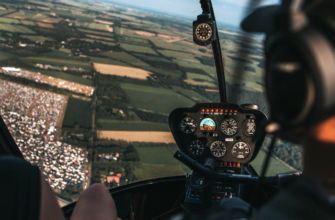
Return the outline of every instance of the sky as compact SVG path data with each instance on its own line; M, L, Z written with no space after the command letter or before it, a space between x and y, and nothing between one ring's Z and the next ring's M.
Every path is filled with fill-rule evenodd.
M196 16L202 13L200 5L199 0L104 0L107 2L131 6L138 8L150 10L151 11L162 12L167 14L180 16L185 17L196 20ZM218 23L225 24L236 27L238 27L242 19L248 10L247 10L251 4L252 7L260 3L256 3L261 1L261 5L279 4L279 0L212 0L215 16Z

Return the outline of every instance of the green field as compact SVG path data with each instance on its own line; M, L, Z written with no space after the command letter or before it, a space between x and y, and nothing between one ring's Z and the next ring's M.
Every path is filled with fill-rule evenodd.
M96 35L100 35L112 37L114 36L114 34L110 32L101 32L93 30L89 30L80 28L78 28L79 31L84 32L90 34Z
M89 71L91 70L91 66L89 62L82 61L78 58L74 59L65 59L49 57L30 57L28 58L21 58L26 62L34 64L39 63L53 65L55 66L56 65L61 67L66 66L69 68L82 68L86 70L84 71Z
M107 31L106 25L104 24L97 23L91 22L86 22L76 21L75 24L78 27L83 27L85 28L98 30Z
M20 22L24 25L36 26L36 23L32 21L26 20L20 20Z
M88 86L92 86L93 87L95 86L94 81L90 79L86 79L81 77L70 74L64 73L65 72L56 71L44 70L42 69L38 71L42 73L42 74L54 77L77 83Z
M96 40L96 42L102 43L107 45L114 46L116 45L116 43L109 41L100 40Z
M114 59L116 59L125 62L135 65L140 66L148 66L148 64L137 58L127 53L123 52L102 52L101 54L111 58Z
M131 66L125 63L114 60L108 58L98 57L89 57L91 61L91 62L96 63L108 64L120 66L124 66L131 67Z
M0 30L2 30L12 32L24 33L31 34L35 34L35 32L28 28L29 27L18 25L14 25L2 23L0 26Z
M0 10L0 16L3 15L8 14L15 11L16 10L10 9L6 10Z
M152 47L141 46L130 44L121 43L120 46L121 47L125 50L128 51L138 52L145 53L154 54L156 55L157 53L152 49L150 48Z
M138 180L144 180L165 177L181 175L185 175L187 173L191 173L190 169L178 161L174 157L173 159L173 155L178 149L178 147L146 147L140 146L142 147L136 147L141 159L142 167L135 167L135 174Z
M149 110L162 113L168 114L176 108L193 106L196 103L177 93L172 90L161 88L146 86L124 83L120 83L122 89L126 91L127 95L129 95L130 101L129 105L137 108Z
M90 107L90 102L85 101L78 99L77 99L70 97L68 101L66 110L62 126L65 127L69 127L73 128L78 123L81 127L88 128L92 127L92 111Z
M33 41L45 42L46 40L51 41L52 41L54 40L50 37L39 36L33 35L21 35L21 37L27 38Z
M272 157L270 161L266 175L267 176L273 176L279 173L293 172L296 170L291 170L289 167ZM255 160L251 162L251 164L258 174L260 175L264 161L266 157L266 153L264 151L260 150Z
M210 77L206 75L199 74L187 72L187 78L191 80L198 79L203 80L209 82L213 82L214 80Z
M202 96L196 92L192 90L183 89L182 87L178 86L172 86L172 88L176 91L180 92L185 95L186 95L194 100L194 101L199 102L208 102L208 99Z
M59 49L60 50L53 49L52 52L42 53L41 56L46 57L64 58L69 58L69 54L71 54L71 50L63 48Z
M21 24L21 22L17 19L12 18L0 17L0 23L16 24Z
M105 130L126 131L170 131L168 124L150 122L140 121L134 121L118 120L102 119L98 119L97 121L99 130Z
M202 82L191 80L184 80L185 82L192 85L205 86L205 87L218 88L218 86L213 83L206 82Z
M124 43L128 43L143 44L150 46L150 44L148 40L146 39L141 38L133 37L122 35L119 38L120 42Z
M2 60L15 57L17 56L15 55L4 52L1 52L0 50L0 60Z

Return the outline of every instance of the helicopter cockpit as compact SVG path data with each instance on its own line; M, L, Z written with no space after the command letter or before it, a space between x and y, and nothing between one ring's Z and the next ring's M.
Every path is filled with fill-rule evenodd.
M294 137L285 136L286 132L301 126L309 126L329 116L335 106L333 81L334 77L330 74L332 67L326 67L325 62L333 64L334 55L327 41L318 32L327 25L305 14L310 6L295 0L283 0L281 4L266 6L260 1L248 1L244 13L241 28L246 31L266 34L263 47L253 42L261 38L239 31L235 33L219 30L214 10L214 3L210 0L200 0L201 13L190 27L193 43L189 42L187 36L172 37L164 28L164 20L158 27L166 32L158 33L150 20L136 23L141 16L128 9L116 14L117 6L97 5L108 8L103 13L85 8L67 15L63 7L75 7L76 4L55 3L59 8L44 14L31 16L30 21L41 16L44 20L33 21L38 33L46 33L44 44L52 44L46 29L59 28L71 29L66 42L62 40L60 44L61 50L45 46L45 50L65 62L64 53L70 52L72 62L89 62L94 74L90 75L74 70L69 73L86 79L75 79L84 83L92 83L90 96L79 96L72 91L58 105L69 102L69 98L85 101L91 112L88 130L79 124L83 116L79 115L71 128L62 126L63 132L58 132L57 123L67 116L61 109L48 113L43 106L43 98L54 97L36 90L25 100L34 99L24 111L30 117L43 117L40 127L51 126L41 134L52 136L50 144L56 146L45 153L40 149L28 159L44 165L43 172L60 200L66 203L61 209L66 219L70 219L76 204L78 192L94 183L101 183L113 187L108 190L114 199L119 218L126 220L157 220L170 219L174 216L197 216L204 211L215 208L224 199L239 198L251 204L250 213L253 207L260 208L279 192L278 184L283 177L302 175L301 171L279 158L278 154L290 154L301 161L301 150L298 157L293 151L284 152L275 146L279 138L295 141ZM137 181L136 176L146 176L140 164L141 156L154 157L150 149L138 156L136 148L121 139L128 128L132 133L128 136L140 136L140 130L153 132L146 125L170 132L178 149L169 155L159 155L160 160L173 156L181 171L192 171L186 175L166 177L166 169L151 171L165 177ZM0 151L1 155L11 155L27 158L25 150L36 141L43 140L37 130L26 135L29 141L25 144L26 139L17 137L23 132L12 133L18 124L9 116L18 117L6 98L5 107L9 113L2 112L4 120L0 120ZM243 79L258 79L248 85L255 93L245 90L244 94L253 96L254 100L267 96L271 108L264 110L251 99L243 103L237 101L237 97L248 80ZM172 58L174 54L182 54L188 43L201 49L191 50L192 58L200 59L195 69L185 52L184 66L167 62L179 62L180 57ZM22 16L29 17L30 12L25 9L14 11L12 4L4 5L4 10L10 10L3 19L18 19L24 24ZM266 174L272 157L291 172ZM26 72L10 67L0 69L5 80L12 80ZM50 90L64 92L68 82L54 80L59 89L45 87ZM182 99L167 111L161 103L178 98ZM154 109L142 109L143 104L137 100L142 97L147 97L146 104L155 105ZM211 66L216 72L214 76L199 68L201 64ZM64 148L67 156L54 159L56 148ZM222 32L237 38L229 38L225 44L227 48L222 47ZM37 76L50 75L44 78L32 78L38 84L52 74L41 71ZM215 91L217 101L205 98L201 95ZM235 51L229 47L229 40L242 46ZM180 73L181 78L174 78L173 71L163 72L170 67ZM156 42L167 47L178 41L183 41L168 51ZM65 141L83 149L77 154ZM259 70L265 68L265 76L256 75L255 67ZM45 64L35 64L35 68L50 70ZM262 159L255 171L253 164L257 157ZM35 58L25 57L24 62L34 62ZM67 198L64 193L69 188L77 193L69 193ZM237 64L226 67L226 59ZM36 3L36 10L48 10ZM258 54L264 49L266 60ZM163 128L158 122L167 122L168 126ZM113 133L113 142L109 142L108 135ZM90 29L99 26L98 34ZM38 58L42 62L54 62L47 59ZM83 108L76 103L77 113ZM248 60L248 53L253 54L252 61ZM326 53L320 53L317 48L323 48ZM134 143L143 146L135 137ZM53 101L46 106L57 106ZM69 159L78 155L76 162ZM7 93L16 98L15 92ZM153 95L164 97L151 99ZM155 167L147 162L146 167ZM253 66L242 66L243 62ZM55 78L61 74L52 73ZM262 107L268 104L264 99ZM23 81L32 79L25 76ZM272 154L274 150L279 151L276 155ZM6 37L15 35L4 33ZM86 49L92 45L97 48ZM27 39L32 33L25 34ZM108 72L112 67L117 70ZM216 11L225 11L215 7ZM151 150L157 145L151 144ZM164 71L157 71L164 66ZM159 118L154 121L148 118ZM86 163L83 155L87 156ZM264 78L265 83L259 81ZM31 52L35 56L36 51Z

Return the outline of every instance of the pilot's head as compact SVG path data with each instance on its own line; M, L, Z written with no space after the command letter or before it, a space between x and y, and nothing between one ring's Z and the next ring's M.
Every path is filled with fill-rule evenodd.
M281 5L275 5L263 7L256 10L243 21L241 26L244 30L252 32L261 32L266 34L266 39L264 44L265 54L265 68L266 74L265 79L266 89L271 110L271 120L279 125L278 127L282 132L293 131L298 134L300 131L308 129L319 138L335 141L335 50L335 29L334 25L335 17L335 1L318 1L282 0ZM333 129L332 135L324 130Z

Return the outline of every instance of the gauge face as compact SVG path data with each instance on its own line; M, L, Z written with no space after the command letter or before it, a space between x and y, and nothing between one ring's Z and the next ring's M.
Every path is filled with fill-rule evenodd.
M199 140L195 140L191 142L188 148L189 153L194 156L200 156L204 154L205 150L205 145Z
M207 131L212 131L216 129L216 124L214 120L210 118L206 118L202 120L200 124L200 130Z
M185 133L188 134L189 134L193 133L196 129L196 123L193 118L189 117L187 117L183 119L179 125L180 130Z
M225 119L221 124L221 131L226 135L231 136L236 134L238 130L238 125L235 119L231 118L227 119Z
M202 41L207 41L212 35L212 29L210 25L206 23L203 23L199 24L196 28L196 33L195 33L198 39Z
M212 151L213 156L218 157L223 157L225 154L227 150L226 146L223 142L219 141L216 141L212 143L210 147L211 153Z
M248 156L250 152L250 148L249 145L243 142L239 142L235 144L234 145L232 149L232 153L235 158L240 159L244 159Z
M256 124L255 119L248 119L244 121L242 125L242 129L243 133L247 136L253 136L255 134L256 130Z

